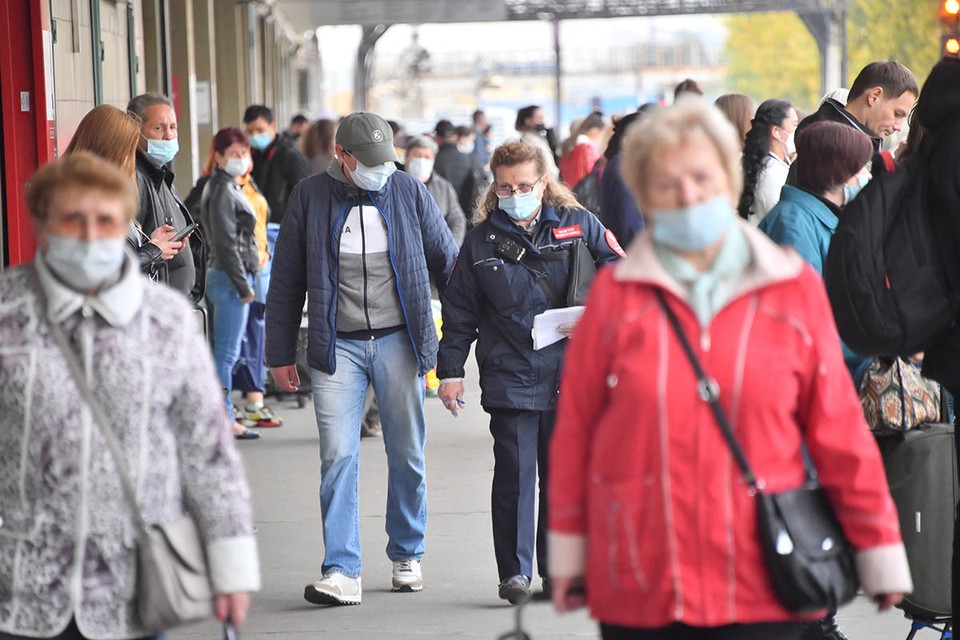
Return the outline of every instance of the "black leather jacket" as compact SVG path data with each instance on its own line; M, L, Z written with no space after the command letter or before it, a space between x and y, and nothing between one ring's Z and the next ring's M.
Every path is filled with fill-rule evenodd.
M209 243L208 266L226 272L241 298L254 294L247 275L259 271L259 257L254 231L256 223L256 215L243 194L241 186L231 175L216 167L203 190L200 209L201 221Z
M192 234L189 242L178 255L167 261L161 260L159 248L147 242L155 229L164 224L169 224L177 230L181 230L195 221L183 203L173 184L173 174L167 166L156 167L141 152L137 150L136 167L136 178L139 194L137 219L145 236L139 239L144 243L138 251L143 272L155 280L168 284L182 293L195 304L203 299L205 276L204 241L199 229Z

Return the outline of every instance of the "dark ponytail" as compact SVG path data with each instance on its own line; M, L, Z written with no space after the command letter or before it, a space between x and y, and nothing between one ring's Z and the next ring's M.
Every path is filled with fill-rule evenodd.
M766 159L769 152L769 133L772 126L782 127L792 105L787 101L776 99L769 99L760 104L751 123L751 128L746 136L742 160L744 183L742 192L737 209L740 216L746 220L749 216L755 200L756 190L760 175L765 167Z

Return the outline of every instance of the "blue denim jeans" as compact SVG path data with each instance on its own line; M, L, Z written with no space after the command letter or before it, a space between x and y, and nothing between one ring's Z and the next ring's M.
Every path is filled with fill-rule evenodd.
M225 404L231 423L235 419L231 396L233 381L233 370L239 358L243 336L247 326L250 305L242 303L238 292L224 271L209 267L206 274L206 297L212 318L212 348L215 367L222 388L226 390ZM253 275L248 275L249 280L253 283Z
M362 571L361 548L358 518L358 481L360 426L368 384L372 384L380 407L382 432L388 465L388 484L386 510L387 555L391 561L419 560L423 554L427 511L424 453L425 435L424 399L425 387L408 333L406 329L382 337L362 340L336 338L336 372L331 375L312 369L312 388L319 433L321 464L320 498L325 552L322 572L334 570L350 577L359 577Z

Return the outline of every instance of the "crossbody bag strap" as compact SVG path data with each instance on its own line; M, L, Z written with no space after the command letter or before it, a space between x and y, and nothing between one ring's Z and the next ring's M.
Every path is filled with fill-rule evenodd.
M758 482L735 436L723 409L719 404L720 390L716 380L707 376L681 326L678 318L667 302L662 291L658 289L656 293L657 298L669 321L671 326L698 378L698 390L700 399L709 405L735 459L751 489L755 491L759 490Z
M136 491L130 478L120 443L110 425L111 423L89 385L84 374L78 358L74 352L60 326L52 321L48 323L50 331L66 362L82 398L93 414L95 423L106 441L109 450L114 460L120 478L124 493L130 505L137 524L140 530L146 530L147 526L140 511L136 495Z

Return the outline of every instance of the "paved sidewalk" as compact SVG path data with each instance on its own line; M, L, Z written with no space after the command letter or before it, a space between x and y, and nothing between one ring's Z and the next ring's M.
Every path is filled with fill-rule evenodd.
M312 405L300 410L289 400L274 406L286 421L281 429L264 429L261 440L240 443L253 492L264 583L262 591L254 596L250 619L240 635L245 639L289 638L372 640L387 638L461 638L493 640L512 628L514 611L497 599L497 579L491 536L489 496L493 462L486 415L479 408L475 383L468 388L466 409L454 420L435 398L427 398L429 515L427 551L423 564L426 589L420 594L395 594L390 592L391 565L385 555L384 510L386 495L386 467L382 439L363 439L361 449L360 511L364 561L364 598L361 606L329 608L306 604L302 596L304 586L319 576L322 557L318 495L319 471L318 448ZM903 640L910 627L899 612L876 615L870 603L859 601L841 611L841 624L851 640ZM583 613L560 617L547 605L533 605L524 612L526 627L532 638L597 638L596 625ZM219 638L219 629L212 622L169 633L171 640ZM928 631L920 633L916 640L933 640L940 635Z

